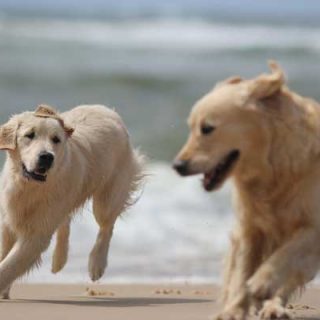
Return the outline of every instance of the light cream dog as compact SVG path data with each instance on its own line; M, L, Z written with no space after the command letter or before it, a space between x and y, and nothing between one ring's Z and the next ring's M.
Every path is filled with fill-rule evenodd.
M93 281L99 279L103 274L106 266L109 244L116 219L132 201L132 194L137 188L142 177L142 158L131 146L126 128L117 113L103 106L96 105L88 106L80 106L68 112L60 114L48 106L42 105L34 112L26 112L12 117L7 123L0 127L0 149L7 150L7 156L1 178L0 208L2 223L1 237L2 243L0 270L0 291L4 298L8 298L10 287L13 281L39 263L41 254L48 246L53 235L57 229L57 242L53 259L52 271L57 272L63 267L67 260L69 225L72 215L91 198L93 202L93 212L100 229L89 259L89 273Z
M175 160L174 167L182 175L204 174L203 186L208 191L219 188L229 176L233 178L237 202L237 224L233 232L230 253L226 264L224 290L224 308L218 319L246 319L251 306L259 310L261 318L287 318L289 314L285 306L291 294L297 289L302 287L315 276L320 266L320 106L313 100L297 95L286 87L282 70L276 63L270 62L272 74L263 74L252 80L244 80L239 77L233 77L219 84L209 93L196 103L190 115L189 122L191 132L188 141Z

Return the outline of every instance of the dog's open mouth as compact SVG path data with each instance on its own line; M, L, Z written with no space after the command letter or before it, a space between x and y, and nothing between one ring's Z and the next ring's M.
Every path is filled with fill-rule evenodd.
M206 191L211 191L218 188L227 177L233 168L237 160L239 159L240 153L238 150L232 150L230 153L219 162L217 166L216 166L210 171L204 174L203 185Z
M46 176L47 170L45 169L40 168L35 171L30 172L30 171L27 170L24 164L22 164L22 171L23 175L25 178L34 180L42 182L46 181L47 175Z

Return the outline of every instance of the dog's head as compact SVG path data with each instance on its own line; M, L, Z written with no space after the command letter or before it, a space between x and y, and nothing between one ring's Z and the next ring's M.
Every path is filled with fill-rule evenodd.
M241 162L247 161L249 154L259 153L266 137L263 131L259 106L262 100L271 97L279 92L284 82L283 72L275 62L270 62L271 74L264 74L252 80L244 80L239 77L232 77L217 85L212 91L197 102L193 108L188 121L190 129L190 134L187 142L176 158L173 165L176 171L183 176L198 174L204 174L203 185L207 192L216 189L222 185L225 180L239 169Z
M22 176L29 180L42 182L46 181L47 175L63 161L63 156L67 139L73 134L73 129L67 126L57 112L52 108L46 105L41 105L33 112L27 112L14 116L5 124L0 127L0 150L7 150L15 165L20 167Z

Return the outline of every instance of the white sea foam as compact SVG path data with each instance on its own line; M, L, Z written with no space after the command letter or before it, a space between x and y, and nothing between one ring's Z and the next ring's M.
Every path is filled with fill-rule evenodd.
M232 224L230 185L215 193L208 194L203 191L198 177L182 179L174 173L168 164L158 163L150 166L149 170L151 174L146 185L142 196L139 202L117 222L109 256L109 267L102 281L111 282L154 282L177 281L218 281L220 277L221 264L223 255L227 248L229 231ZM70 244L71 250L68 263L65 269L59 275L50 275L50 269L53 241L49 251L44 256L41 268L32 272L28 277L24 277L22 281L48 282L84 282L89 281L87 269L87 260L97 232L97 228L91 213L89 203L82 215L77 217L73 224Z
M234 220L231 205L231 187L229 183L221 190L214 193L205 193L200 186L199 178L187 178L183 179L177 176L167 164L157 163L150 167L151 176L145 187L143 195L138 203L117 222L109 254L109 265L106 273L100 282L105 283L154 283L181 282L202 283L206 282L221 283L222 277L223 257L228 248L228 237ZM89 202L81 216L78 216L72 226L72 233L70 243L71 250L68 263L64 270L56 275L51 275L50 270L53 242L50 248L43 257L43 263L40 269L32 271L28 276L23 277L20 281L25 282L63 282L72 283L79 282L86 283L90 282L87 270L87 260L97 232L97 227L92 216ZM318 277L315 283L319 283Z
M39 19L29 20L23 19L9 20L1 19L0 24L0 37L15 37L29 39L65 42L76 42L91 45L98 45L122 49L163 50L185 50L197 52L205 50L277 48L286 50L291 49L304 49L317 51L320 47L319 28L307 27L278 26L250 24L224 24L198 20L160 19L137 21L108 22L73 20L43 20Z

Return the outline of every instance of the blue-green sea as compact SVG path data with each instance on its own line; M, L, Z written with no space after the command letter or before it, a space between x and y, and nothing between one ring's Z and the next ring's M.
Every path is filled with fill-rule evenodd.
M227 248L229 231L233 223L229 183L222 191L207 195L201 188L199 178L183 179L177 176L170 167L170 162L186 139L187 131L186 118L194 102L213 87L216 82L233 75L239 75L250 78L267 71L267 59L277 59L285 70L290 87L300 93L320 100L320 5L315 1L252 1L248 0L230 1L155 1L151 0L113 1L93 0L42 1L0 0L0 122L4 123L10 115L26 110L33 110L39 103L47 103L62 111L83 103L104 104L116 109L125 120L133 141L149 158L149 176L140 202L118 221L110 251L109 268L103 280L111 282L219 281L222 257ZM65 270L58 276L50 275L50 250L44 257L42 267L26 278L30 281L87 282L87 258L97 230L92 217L89 203L82 215L77 218L72 229L70 260Z

